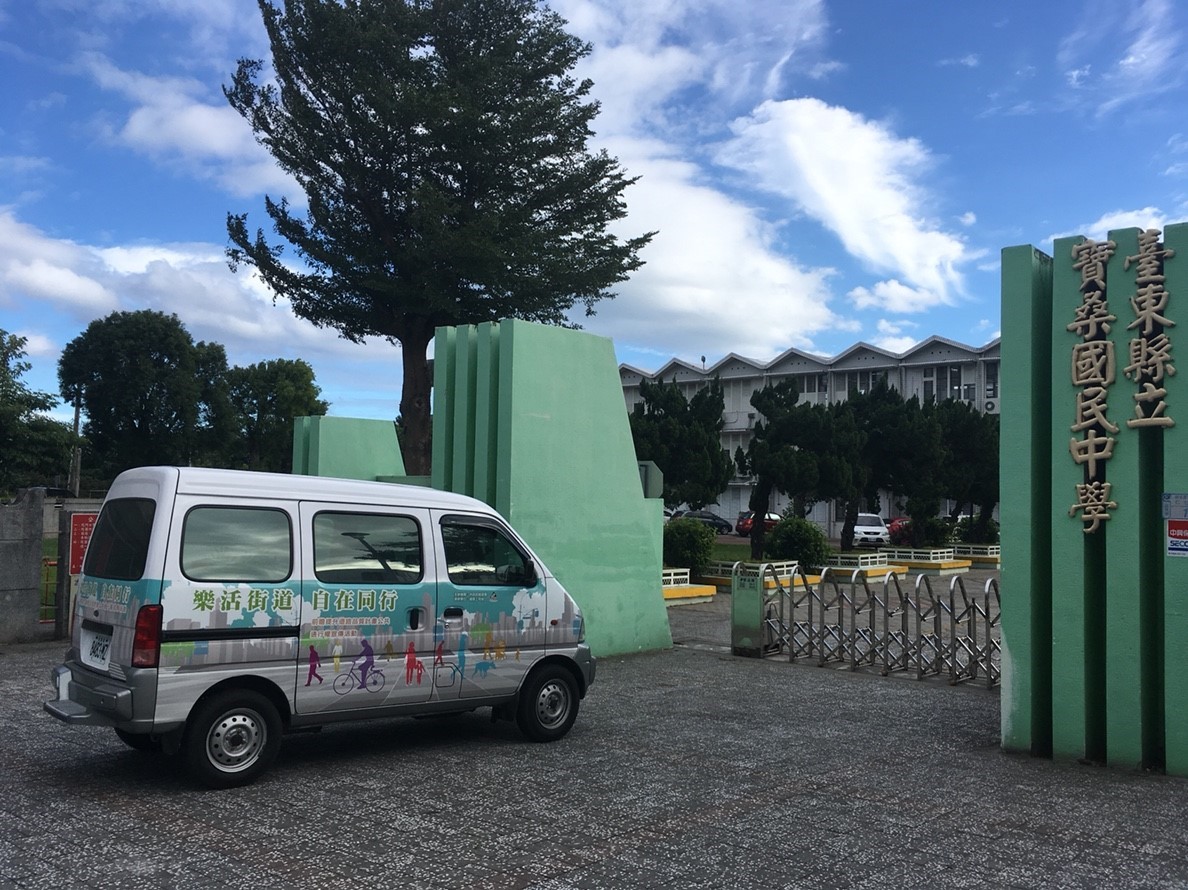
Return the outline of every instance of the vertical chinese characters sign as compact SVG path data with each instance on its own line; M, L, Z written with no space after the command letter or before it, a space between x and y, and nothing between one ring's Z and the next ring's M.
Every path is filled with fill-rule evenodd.
M1084 468L1084 481L1076 486L1076 500L1068 512L1071 517L1081 512L1085 533L1095 533L1117 504L1111 497L1111 484L1106 479L1106 464L1112 455L1119 427L1107 417L1107 395L1116 378L1116 361L1114 343L1107 337L1117 317L1110 313L1106 295L1106 264L1116 247L1113 241L1100 242L1084 241L1073 248L1073 268L1080 272L1082 299L1068 328L1081 339L1072 350L1071 370L1073 386L1077 388L1075 420L1071 428L1074 434L1068 446L1073 460Z
M1070 517L1080 514L1086 535L1097 532L1117 507L1112 483L1107 481L1106 466L1113 453L1120 427L1108 417L1107 395L1117 378L1115 346L1108 336L1118 318L1110 311L1106 290L1106 264L1117 248L1115 241L1096 242L1088 240L1072 247L1073 268L1080 272L1082 300L1067 328L1081 339L1072 349L1071 364L1072 383L1077 389L1075 416L1069 448L1073 461L1084 468L1084 481L1076 485L1075 501L1067 512ZM1122 374L1135 384L1133 415L1125 424L1130 429L1173 427L1174 421L1167 411L1165 378L1176 373L1172 358L1172 344L1166 330L1175 324L1166 315L1170 294L1166 287L1164 260L1174 257L1174 251L1164 248L1157 228L1140 233L1138 254L1125 257L1125 268L1136 266L1135 292L1128 299L1134 315L1125 328L1133 334L1128 343L1128 362Z
M1167 414L1165 378L1176 373L1172 360L1172 344L1165 330L1175 325L1165 315L1169 299L1163 262L1176 254L1160 244L1160 230L1150 229L1139 234L1139 253L1126 258L1126 268L1137 262L1136 293L1129 299L1135 316L1126 329L1134 332L1129 342L1129 363L1124 370L1124 375L1136 384L1134 416L1126 422L1129 428L1172 427L1175 421Z

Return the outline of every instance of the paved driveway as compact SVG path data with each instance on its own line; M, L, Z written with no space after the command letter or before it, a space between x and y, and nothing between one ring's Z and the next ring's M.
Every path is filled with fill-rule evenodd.
M997 692L727 656L708 644L600 661L596 683L570 736L550 746L526 743L510 724L491 724L485 713L444 720L401 720L342 727L286 739L274 769L254 786L222 792L197 790L168 759L130 752L106 730L62 726L40 710L61 645L0 646L0 717L5 728L0 787L0 888L106 887L382 888L801 888L914 886L973 887L1188 887L1188 781L1005 755L999 750ZM673 613L674 635L680 640L683 615Z

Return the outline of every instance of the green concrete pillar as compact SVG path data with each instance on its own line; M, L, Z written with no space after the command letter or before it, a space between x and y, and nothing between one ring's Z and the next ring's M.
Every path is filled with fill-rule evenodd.
M1005 748L1101 761L1126 769L1163 768L1176 775L1188 775L1188 685L1179 681L1188 665L1184 641L1188 626L1188 558L1174 544L1173 530L1188 537L1188 409L1188 386L1175 371L1178 300L1188 293L1188 226L1177 225L1164 233L1119 229L1097 243L1079 237L1057 239L1052 260L1026 246L1003 251L1002 437L1003 651L1002 739Z
M438 329L434 353L434 438L433 487L472 495L494 506L523 534L583 608L591 648L600 656L669 647L671 639L661 585L662 553L662 503L643 494L612 343L607 339L576 331L518 321Z
M1002 559L1001 580L1004 598L1001 620L1002 647L1001 735L1004 748L1050 756L1052 729L1051 666L1052 653L1051 570L1051 386L1052 258L1027 245L1002 250L1002 330L1000 443L1002 468L1000 504Z
M1166 771L1171 774L1188 777L1188 557L1168 555L1166 536L1168 527L1160 512L1164 536L1162 607L1163 704ZM1169 412L1176 418L1176 425L1163 430L1163 491L1169 494L1188 494L1188 223L1166 227L1164 234L1165 248L1176 253L1165 261L1166 290L1171 294L1169 311L1183 321L1167 332L1183 361L1178 373L1164 378Z

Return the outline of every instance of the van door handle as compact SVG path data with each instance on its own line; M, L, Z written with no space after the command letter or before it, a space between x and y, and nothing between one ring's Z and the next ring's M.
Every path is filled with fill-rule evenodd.
M445 609L443 615L443 623L460 622L463 617L463 610L458 607L450 607Z

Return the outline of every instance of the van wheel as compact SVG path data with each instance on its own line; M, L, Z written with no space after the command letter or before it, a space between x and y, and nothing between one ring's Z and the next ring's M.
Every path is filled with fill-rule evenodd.
M162 749L161 739L147 734L131 733L115 727L114 732L121 741L129 747L139 752L148 753L159 753Z
M521 690L517 711L517 722L520 729L530 740L542 742L554 741L566 735L576 720L579 704L579 697L573 677L565 668L552 664L541 669L530 676Z
M264 695L248 690L229 690L214 696L199 706L188 721L183 750L186 762L193 776L199 781L212 788L227 788L249 784L261 775L272 762L278 752L282 730L280 719L275 707Z

